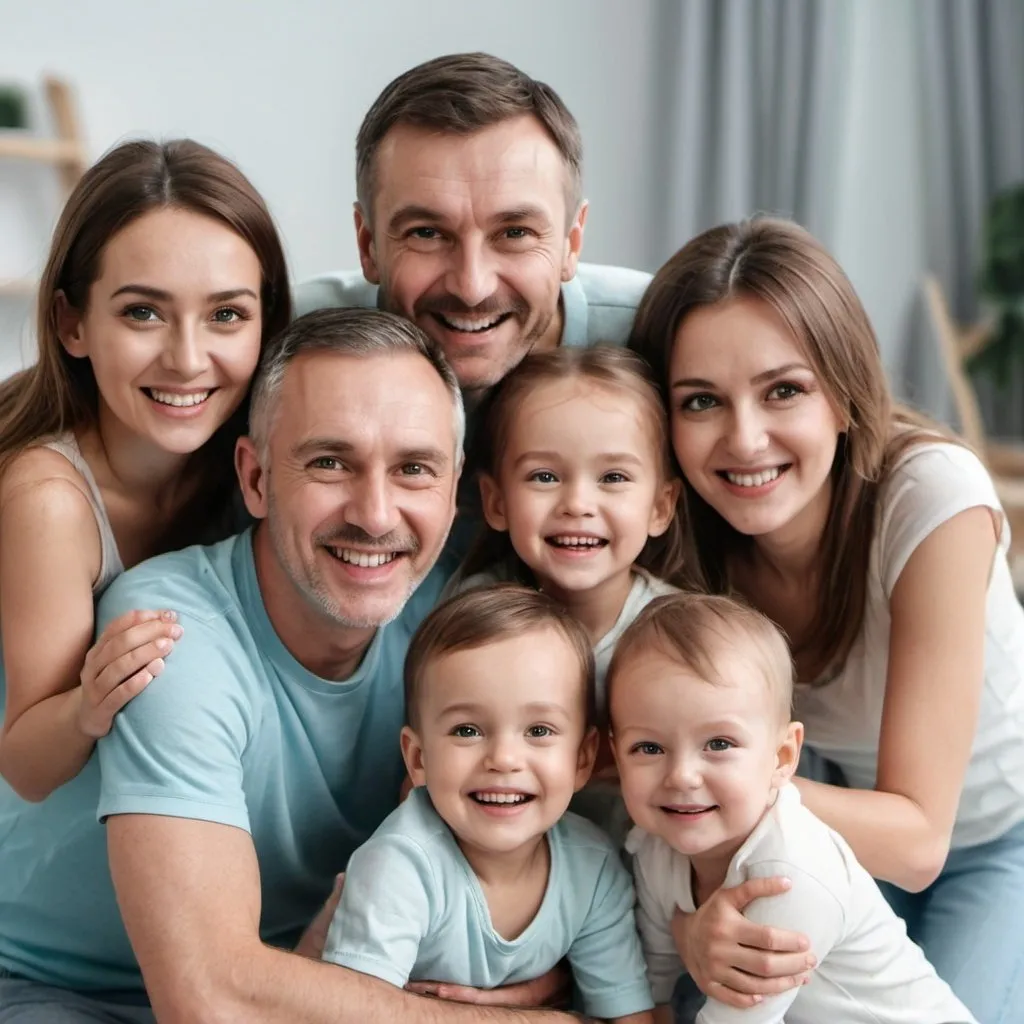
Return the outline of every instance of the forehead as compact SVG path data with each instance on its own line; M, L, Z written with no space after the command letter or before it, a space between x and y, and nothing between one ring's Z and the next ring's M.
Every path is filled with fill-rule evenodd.
M779 313L766 303L758 299L744 296L696 309L686 317L677 332L672 356L673 376L745 377L763 370L796 362L810 365L804 344L792 332Z
M343 443L357 450L438 448L447 454L454 450L453 400L437 371L423 356L409 352L356 356L327 352L312 352L299 355L286 368L277 405L272 441L290 447L314 438Z
M556 443L560 450L569 446L586 450L606 448L609 443L614 443L614 450L621 451L626 448L648 448L652 443L649 414L645 416L642 399L628 388L609 387L585 378L576 377L561 380L536 382L522 398L513 413L507 447L521 450Z
M243 284L258 289L261 271L257 255L243 238L221 221L192 211L173 208L160 208L138 217L109 240L102 253L100 275L105 280L160 286L166 290L174 290L172 286L197 287L208 293L236 288Z
M708 646L716 674L711 678L666 651L656 642L633 649L617 670L612 693L612 704L616 718L629 717L632 711L654 713L668 724L675 721L697 724L702 718L726 714L741 718L764 719L771 699L771 689L762 659L753 644L739 637L731 637L728 645L718 640Z
M383 138L375 157L375 215L386 219L405 206L421 206L453 219L471 215L481 219L525 207L538 207L554 220L564 217L568 170L558 148L541 123L533 116L520 116L469 134L445 133L409 125L397 125Z
M575 712L581 707L582 673L579 657L567 638L554 628L542 628L489 642L479 647L447 652L431 660L425 673L421 698L437 712L452 703L469 702L507 713L534 703L551 703L560 705Z

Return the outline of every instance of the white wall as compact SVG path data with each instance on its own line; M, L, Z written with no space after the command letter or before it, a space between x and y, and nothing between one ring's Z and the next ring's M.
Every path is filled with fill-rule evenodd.
M587 259L654 269L659 259L659 187L666 179L653 164L662 149L654 116L658 66L667 48L657 35L674 0L376 0L168 0L0 0L0 77L34 84L49 69L73 81L91 156L129 135L194 136L236 159L264 194L282 229L295 278L356 263L351 223L355 132L366 109L388 80L417 62L445 52L482 48L503 56L556 87L581 123L586 147L586 191L592 203L586 242ZM834 115L844 121L845 148L837 183L835 251L867 304L891 367L900 363L907 314L924 256L914 18L918 0L847 0L852 6L852 63L846 106ZM52 184L39 182L26 167L0 164L0 278L38 271L55 211ZM32 353L31 343L13 344L27 318L28 304L0 299L0 374Z
M464 0L379 0L375 3L311 0L0 0L0 77L37 85L44 70L55 71L75 84L89 152L94 158L127 135L194 136L237 161L265 196L283 232L294 277L357 264L351 221L354 192L354 139L363 114L384 85L403 70L440 53L481 49L501 55L556 88L580 122L585 140L585 190L592 203L586 242L588 259L649 267L656 258L648 245L654 214L649 161L640 156L652 149L650 55L656 30L657 0L519 0L515 4ZM24 168L0 167L0 278L38 270L55 210L25 178ZM0 300L0 335L10 335L14 318L24 319L25 307Z

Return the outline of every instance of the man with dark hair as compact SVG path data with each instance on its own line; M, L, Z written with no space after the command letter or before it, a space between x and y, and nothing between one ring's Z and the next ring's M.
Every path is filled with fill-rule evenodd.
M299 313L320 307L378 306L413 320L442 347L459 380L469 405L510 371L530 350L601 342L624 344L649 275L637 271L579 263L587 212L582 193L582 146L578 125L558 95L511 64L485 53L442 56L413 68L390 83L369 110L357 135L355 224L362 271L332 273L306 282L297 288L296 305Z

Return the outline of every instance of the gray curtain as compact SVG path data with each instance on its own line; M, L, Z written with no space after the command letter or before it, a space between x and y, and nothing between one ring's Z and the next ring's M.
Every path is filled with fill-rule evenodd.
M776 212L798 220L826 244L830 244L835 201L834 190L841 129L838 116L848 60L849 0L669 0L662 4L656 67L663 69L657 122L671 127L662 138L657 163L665 177L658 185L668 203L658 247L665 258L698 232L723 221L741 218L756 212Z
M940 280L955 317L965 324L974 321L980 311L976 282L981 259L982 227L986 208L997 191L1024 179L1024 2L1020 0L917 0L921 29L920 55L926 178L925 185L928 267ZM988 430L996 436L1024 435L1024 372L1019 365L1016 377L1002 392L983 379L977 384ZM920 363L906 367L909 378L921 377ZM911 348L912 357L924 358L921 345Z

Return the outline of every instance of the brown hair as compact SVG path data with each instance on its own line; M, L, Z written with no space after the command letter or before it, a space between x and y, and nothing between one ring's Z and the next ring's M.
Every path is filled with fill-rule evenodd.
M716 655L741 643L748 643L756 650L766 686L776 702L780 717L786 724L790 720L794 679L794 668L786 638L771 620L744 602L720 595L681 592L656 598L646 606L619 639L609 667L607 679L609 710L615 678L635 653L656 648L711 683L727 683L716 666Z
M673 480L677 475L670 444L668 419L650 368L644 360L628 350L607 345L591 347L566 347L530 354L502 380L487 399L471 459L472 464L495 479L499 477L501 456L506 448L514 417L525 396L543 383L575 379L589 381L606 391L629 395L635 399L650 429L659 461L658 469L664 480ZM508 533L493 530L485 523L461 570L464 577L486 570L501 562L512 561L517 580L531 585L535 583L532 573L515 552ZM660 579L672 580L680 574L682 567L683 536L679 516L674 516L667 531L659 537L649 537L636 563Z
M578 659L585 704L585 725L589 728L596 720L595 672L594 655L588 635L580 623L552 598L536 590L512 583L499 583L469 590L450 599L433 610L422 623L412 638L404 664L405 701L407 722L415 729L417 721L417 706L424 675L429 664L445 654L476 648L537 630L552 629L566 640Z
M793 222L762 217L714 228L691 240L659 270L641 301L628 346L648 359L659 378L666 407L671 403L669 371L675 340L683 322L692 311L743 296L757 299L773 309L804 348L818 378L845 425L832 466L832 503L820 544L816 612L806 640L793 653L807 658L813 682L835 671L845 660L862 624L867 583L867 567L879 489L889 470L910 445L944 432L923 417L893 403L874 334L865 311L846 275L827 251L811 235ZM753 545L752 539L737 532L683 480L681 499L687 568L696 587L722 593L729 590L728 557Z
M516 117L532 116L541 123L562 155L568 171L568 214L571 218L582 200L582 141L576 121L556 92L549 86L534 79L506 61L482 52L445 55L420 64L397 77L382 91L363 119L356 139L356 168L357 196L365 218L372 223L372 207L375 189L375 157L382 140L394 126L407 125L443 133L467 135Z
M16 454L46 437L94 423L97 410L97 387L90 360L72 358L61 345L56 318L56 296L62 292L71 306L81 312L87 308L91 286L100 277L103 250L117 233L147 212L165 207L191 211L224 223L249 243L261 265L262 346L291 319L291 301L284 253L272 219L261 197L235 165L201 144L185 139L162 143L141 140L125 143L110 151L85 173L68 199L55 230L39 289L37 311L38 361L0 385L0 472ZM207 486L199 488L197 498L203 508L190 507L189 518L198 523L207 515L219 518L234 492L235 483L231 465L235 439L246 431L248 397L203 448L203 465L209 467Z

